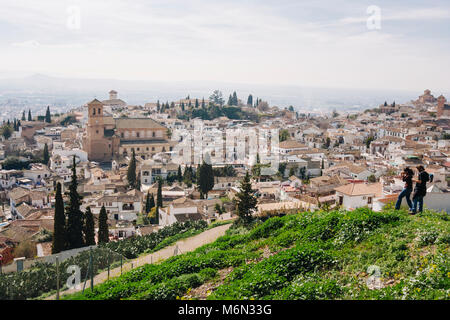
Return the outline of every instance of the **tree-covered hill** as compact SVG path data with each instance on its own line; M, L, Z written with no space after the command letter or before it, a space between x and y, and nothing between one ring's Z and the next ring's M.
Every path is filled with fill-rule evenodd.
M410 216L404 211L387 210L377 213L367 209L360 209L350 212L337 210L329 212L321 211L276 217L254 223L252 227L235 226L229 230L227 235L192 252L174 257L159 264L144 266L98 286L93 291L66 297L70 299L255 299L439 299L450 299L450 262L449 257L450 229L449 214L426 211L421 215Z

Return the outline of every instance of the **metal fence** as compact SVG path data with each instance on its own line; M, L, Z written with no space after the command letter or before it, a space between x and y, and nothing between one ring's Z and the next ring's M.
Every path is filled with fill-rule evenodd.
M107 248L94 246L64 252L40 259L33 260L34 264L21 269L19 260L15 262L19 267L13 272L0 274L0 300L50 299L60 299L63 295L88 290L93 290L94 286L143 265L157 263L163 260L183 253L177 244L157 252L131 260Z

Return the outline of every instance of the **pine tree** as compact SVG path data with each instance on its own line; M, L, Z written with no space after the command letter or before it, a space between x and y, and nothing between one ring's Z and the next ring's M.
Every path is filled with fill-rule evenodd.
M257 209L257 199L254 194L255 190L252 190L252 186L250 180L250 176L248 172L242 181L241 180L240 191L236 195L236 201L237 213L239 217L244 223L248 223L251 220L252 212Z
M133 190L136 186L136 164L135 151L136 150L132 149L132 157L129 163L127 174L127 178L129 187Z
M108 222L108 218L105 207L103 205L102 207L99 216L99 224L98 239L98 243L100 244L109 242L109 235Z
M233 99L231 94L230 93L227 104L228 106L232 106L233 104Z
M162 179L160 178L158 178L158 182L157 197L157 206L158 208L162 208L163 207L162 192Z
M48 163L50 159L48 147L47 143L46 142L44 146L43 157L43 164L48 165Z
M51 123L51 115L49 106L48 106L46 111L45 120L46 123Z
M253 106L253 96L251 94L248 96L247 105L249 106Z
M95 228L94 217L91 211L90 207L88 207L85 214L84 225L84 237L86 246L91 246L96 244L95 239Z
M71 249L83 247L84 243L83 238L83 215L80 209L81 198L77 191L78 185L76 172L76 168L75 155L73 158L72 176L72 180L69 189L69 203L66 209L67 220L67 224L66 228L67 232L67 249Z
M28 116L28 121L32 121L31 109L30 111L29 109Z
M64 211L64 204L61 191L61 183L58 183L56 189L55 201L54 222L54 227L52 249L52 254L55 254L65 250L66 244L66 230L65 232L66 224L66 217Z

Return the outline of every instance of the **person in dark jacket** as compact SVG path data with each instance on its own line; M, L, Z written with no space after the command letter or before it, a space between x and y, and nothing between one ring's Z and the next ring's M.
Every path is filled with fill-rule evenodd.
M414 181L416 183L413 196L413 205L412 209L410 213L413 214L417 214L417 209L420 214L423 210L423 200L426 195L427 190L426 189L426 185L429 180L430 180L429 175L425 170L425 168L421 165L420 164L417 168L418 172L419 172L417 180L413 179L413 183Z
M406 167L402 173L402 175L401 173L402 179L405 184L404 188L400 194L399 194L395 207L396 211L400 209L403 198L406 198L406 201L410 210L411 211L412 211L413 205L412 200L411 202L410 196L413 190L413 183L412 178L413 180L414 172L408 167Z

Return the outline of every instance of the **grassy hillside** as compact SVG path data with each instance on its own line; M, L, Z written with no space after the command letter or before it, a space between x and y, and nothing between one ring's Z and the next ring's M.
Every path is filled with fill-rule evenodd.
M373 299L450 299L450 262L449 255L450 233L450 216L445 213L426 212L416 216L409 216L406 212L389 210L378 213L363 208L350 212L342 211L303 213L273 218L255 224L252 228L232 227L225 236L192 252L174 257L158 265L147 265L127 273L120 277L95 287L93 292L80 293L66 298L71 299Z

